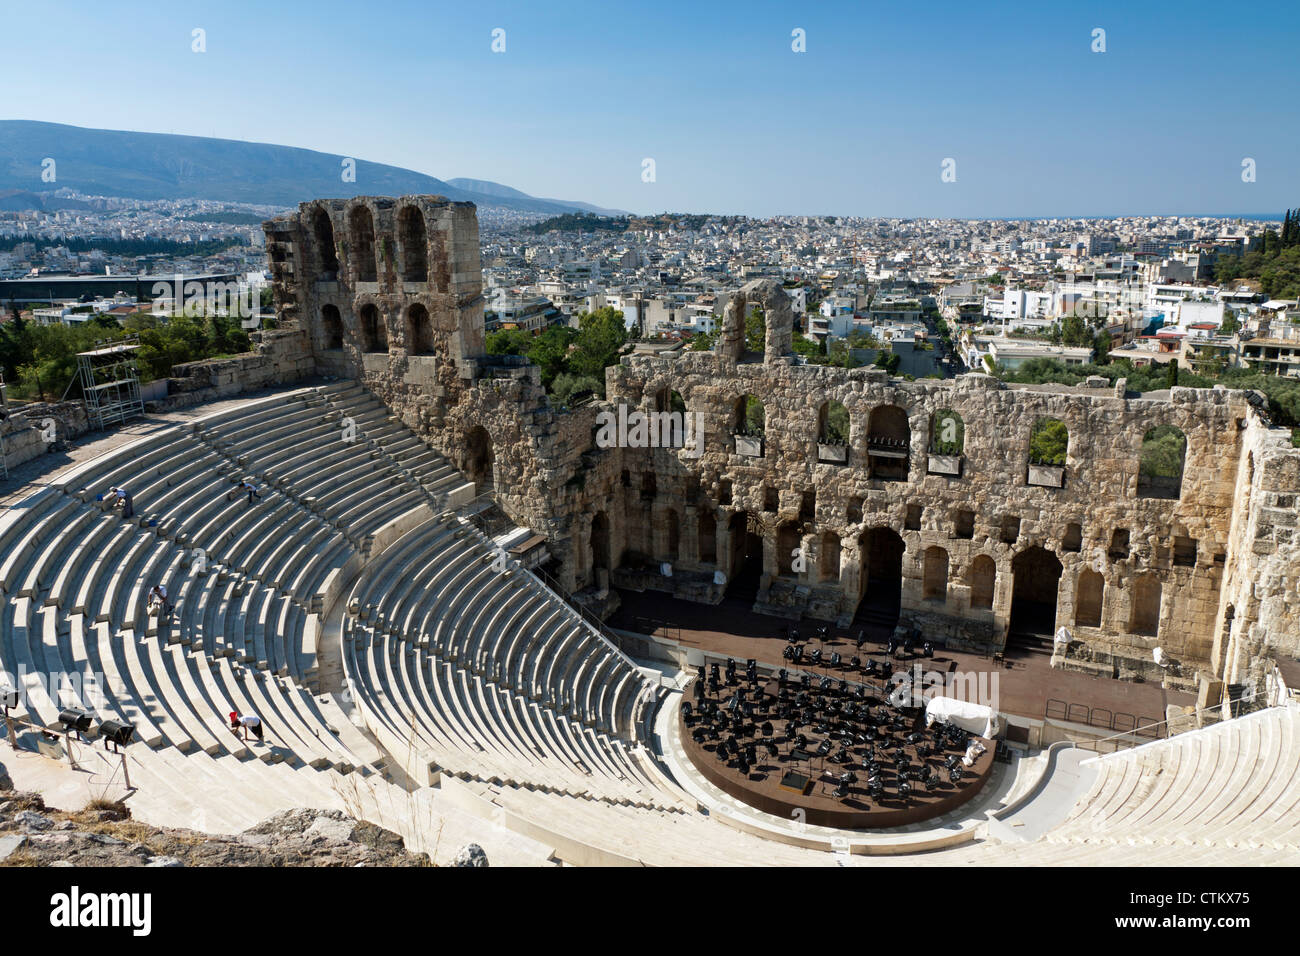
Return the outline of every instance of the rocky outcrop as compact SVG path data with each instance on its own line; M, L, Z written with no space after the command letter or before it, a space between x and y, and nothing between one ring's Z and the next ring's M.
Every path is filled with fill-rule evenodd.
M427 855L408 852L400 835L333 810L294 809L282 812L239 834L231 836L210 835L189 830L153 827L133 820L123 804L96 804L75 813L47 808L39 794L10 792L0 804L0 866L130 866L157 867L202 866L365 866L408 867L432 865Z

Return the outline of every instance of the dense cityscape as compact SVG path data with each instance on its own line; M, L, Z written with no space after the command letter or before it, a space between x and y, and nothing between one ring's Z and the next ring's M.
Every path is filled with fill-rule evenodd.
M609 308L621 314L629 348L665 353L711 347L728 296L753 278L776 278L792 298L799 361L847 366L876 364L907 378L948 377L970 370L1072 383L1071 369L1145 370L1150 388L1174 384L1180 372L1208 378L1245 372L1300 377L1300 268L1293 252L1298 229L1288 214L1284 221L1225 217L1133 216L1104 219L977 220L873 219L826 216L749 217L665 214L652 217L541 216L487 204L480 207L484 296L490 349L528 353L528 340L554 328L578 329L581 315ZM229 277L260 285L267 277L262 221L279 211L275 207L193 200L152 201L86 196L65 190L44 196L41 209L0 212L0 294L5 319L73 327L101 314L136 332L146 314L154 328L165 325L175 304L132 293L158 277ZM11 347L4 370L19 394L42 355L19 356ZM597 375L582 382L563 381L558 400L567 402L604 389ZM1294 425L1295 396L1277 382L1282 419ZM60 294L72 279L79 294Z

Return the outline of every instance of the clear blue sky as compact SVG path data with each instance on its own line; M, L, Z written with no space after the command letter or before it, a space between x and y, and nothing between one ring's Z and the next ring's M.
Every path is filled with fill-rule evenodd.
M624 2L305 2L137 3L7 3L0 39L4 118L235 138L311 148L415 169L444 179L460 176L495 180L539 196L581 200L632 210L958 217L1167 213L1272 213L1300 204L1300 112L1296 74L1300 5L1294 2L995 3L735 2L728 0ZM207 53L191 53L191 30L206 29ZM940 163L955 158L957 182L940 182ZM1240 180L1245 156L1257 161L1257 182ZM807 53L790 50L794 28L806 30ZM492 29L506 30L506 52L491 52ZM1092 30L1106 30L1106 53L1092 53ZM641 182L642 159L656 162L656 182Z

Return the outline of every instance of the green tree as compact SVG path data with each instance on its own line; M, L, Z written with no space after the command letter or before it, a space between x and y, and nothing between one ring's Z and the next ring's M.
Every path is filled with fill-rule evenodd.
M1086 322L1077 315L1072 314L1065 317L1061 323L1061 340L1066 346L1077 347L1092 346L1094 337Z
M1182 474L1186 440L1182 432L1172 425L1161 425L1149 430L1143 439L1140 462L1140 474L1150 477L1178 478Z
M745 343L746 351L750 352L763 353L765 349L766 322L764 313L761 307L756 306L747 313L745 319Z
M1065 465L1068 447L1068 430L1064 423L1058 420L1045 418L1037 420L1031 434L1029 457L1032 464Z

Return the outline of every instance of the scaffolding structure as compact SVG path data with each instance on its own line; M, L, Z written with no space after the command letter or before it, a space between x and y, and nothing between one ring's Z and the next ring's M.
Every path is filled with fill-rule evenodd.
M4 380L3 370L0 370L0 473L5 481L9 476L7 465L6 438L7 426L9 418L9 411L7 391L7 386Z
M138 335L100 344L96 349L78 354L78 376L90 426L95 429L102 429L113 423L120 424L143 414L144 408L135 353L140 349Z

